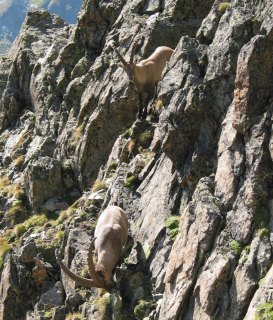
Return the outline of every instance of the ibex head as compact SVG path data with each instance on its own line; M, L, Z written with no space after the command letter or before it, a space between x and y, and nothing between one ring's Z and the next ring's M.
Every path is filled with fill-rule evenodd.
M92 254L92 250L94 246L94 242L95 240L94 238L91 242L88 253L88 258L87 256L89 272L91 279L88 279L77 275L68 268L63 262L59 254L58 250L55 251L57 261L59 264L62 270L73 280L83 286L88 287L104 288L110 290L113 285L112 274L108 275L107 274L103 268L101 268L97 267L95 270Z
M87 257L88 266L91 279L84 278L77 275L73 272L64 264L57 251L56 252L56 258L63 272L69 276L73 280L83 286L88 287L104 288L110 291L114 284L113 277L113 271L119 260L122 254L122 247L126 244L128 237L128 230L129 226L128 219L124 211L120 207L114 206L108 206L99 217L94 233L94 237L91 241ZM95 268L92 255L92 250L94 246L98 256L98 260L96 268Z
M125 70L125 71L130 81L134 81L134 73L137 62L134 59L134 57L137 45L138 45L138 41L137 41L135 42L134 42L131 53L129 62L128 63L116 48L115 49L115 50L122 64L119 65Z

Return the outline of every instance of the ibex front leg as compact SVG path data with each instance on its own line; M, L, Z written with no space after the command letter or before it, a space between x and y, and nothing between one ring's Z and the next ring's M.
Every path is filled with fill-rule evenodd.
M143 108L143 98L142 93L138 93L139 99L139 106L138 115L138 119L141 119L142 118Z
M147 115L147 108L149 104L150 101L152 101L155 94L155 89L153 89L155 88L151 89L147 92L147 96L146 96L144 108L142 114L142 119L146 119Z

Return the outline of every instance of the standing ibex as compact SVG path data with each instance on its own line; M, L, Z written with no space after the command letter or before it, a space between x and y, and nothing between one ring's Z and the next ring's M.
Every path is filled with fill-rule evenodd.
M125 70L128 76L130 81L134 83L139 94L139 107L138 118L146 118L147 114L147 107L150 100L154 97L156 84L160 81L162 72L166 64L169 60L174 50L166 46L158 47L148 58L137 63L134 61L134 57L136 49L138 42L135 42L133 45L129 63L127 63L123 57L117 49L115 50L119 58L122 63L121 67ZM146 98L144 104L144 111L143 108L143 95L146 94Z
M62 261L57 252L56 255L57 260L62 270L73 280L81 285L88 287L93 287L111 289L114 283L112 273L113 270L121 256L123 247L126 243L128 238L128 229L129 225L127 217L123 210L119 207L115 206L110 206L105 209L99 218L95 229L94 238L91 242L88 254L88 260L89 272L92 279L89 279L81 277L72 272ZM95 241L95 247L98 257L98 262L95 269L92 256L92 249Z

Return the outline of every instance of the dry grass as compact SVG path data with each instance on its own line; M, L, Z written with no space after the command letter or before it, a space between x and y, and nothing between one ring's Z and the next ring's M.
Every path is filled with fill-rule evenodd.
M228 2L223 2L218 5L218 10L222 12L223 13L224 12L230 7L230 3Z
M102 190L106 190L107 188L106 184L103 180L99 180L99 179L95 181L92 187L92 192L96 192Z
M83 125L79 125L81 126L76 127L73 132L70 140L70 145L75 148L78 143L83 133L84 129Z
M0 191L3 195L7 195L9 191L10 186L10 182L9 178L5 175L3 175L0 179Z
M71 313L67 315L66 316L65 320L82 320L83 318L81 313L79 312L75 313Z
M2 270L4 263L4 259L6 254L10 248L10 246L7 241L6 238L2 237L0 237L0 270Z
M23 164L25 159L25 156L23 155L18 156L17 158L13 160L13 164L15 168L19 169Z

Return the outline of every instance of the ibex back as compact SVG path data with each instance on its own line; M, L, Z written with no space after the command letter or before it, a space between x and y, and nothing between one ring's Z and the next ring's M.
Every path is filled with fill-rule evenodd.
M110 206L103 211L98 220L94 235L95 237L91 242L88 255L88 260L89 272L91 276L91 279L81 277L72 272L62 261L58 254L56 254L57 260L62 270L72 279L76 282L84 286L91 287L105 288L109 290L114 285L112 272L121 256L123 247L126 243L128 238L128 229L129 225L127 217L123 210L119 207L115 206ZM95 242L95 247L98 257L98 262L95 269L92 256L92 249Z
M161 80L161 75L164 68L166 64L169 60L174 50L170 48L165 46L159 47L155 50L153 54L146 59L141 61L137 64L134 60L134 56L138 42L135 42L133 46L129 62L126 62L125 60L118 50L116 48L115 50L118 56L122 63L121 65L126 72L128 76L130 81L134 83L139 94L139 107L138 118L146 118L147 114L147 107L150 100L154 97L155 93L156 84ZM144 95L146 95L144 103L144 109L143 104Z

